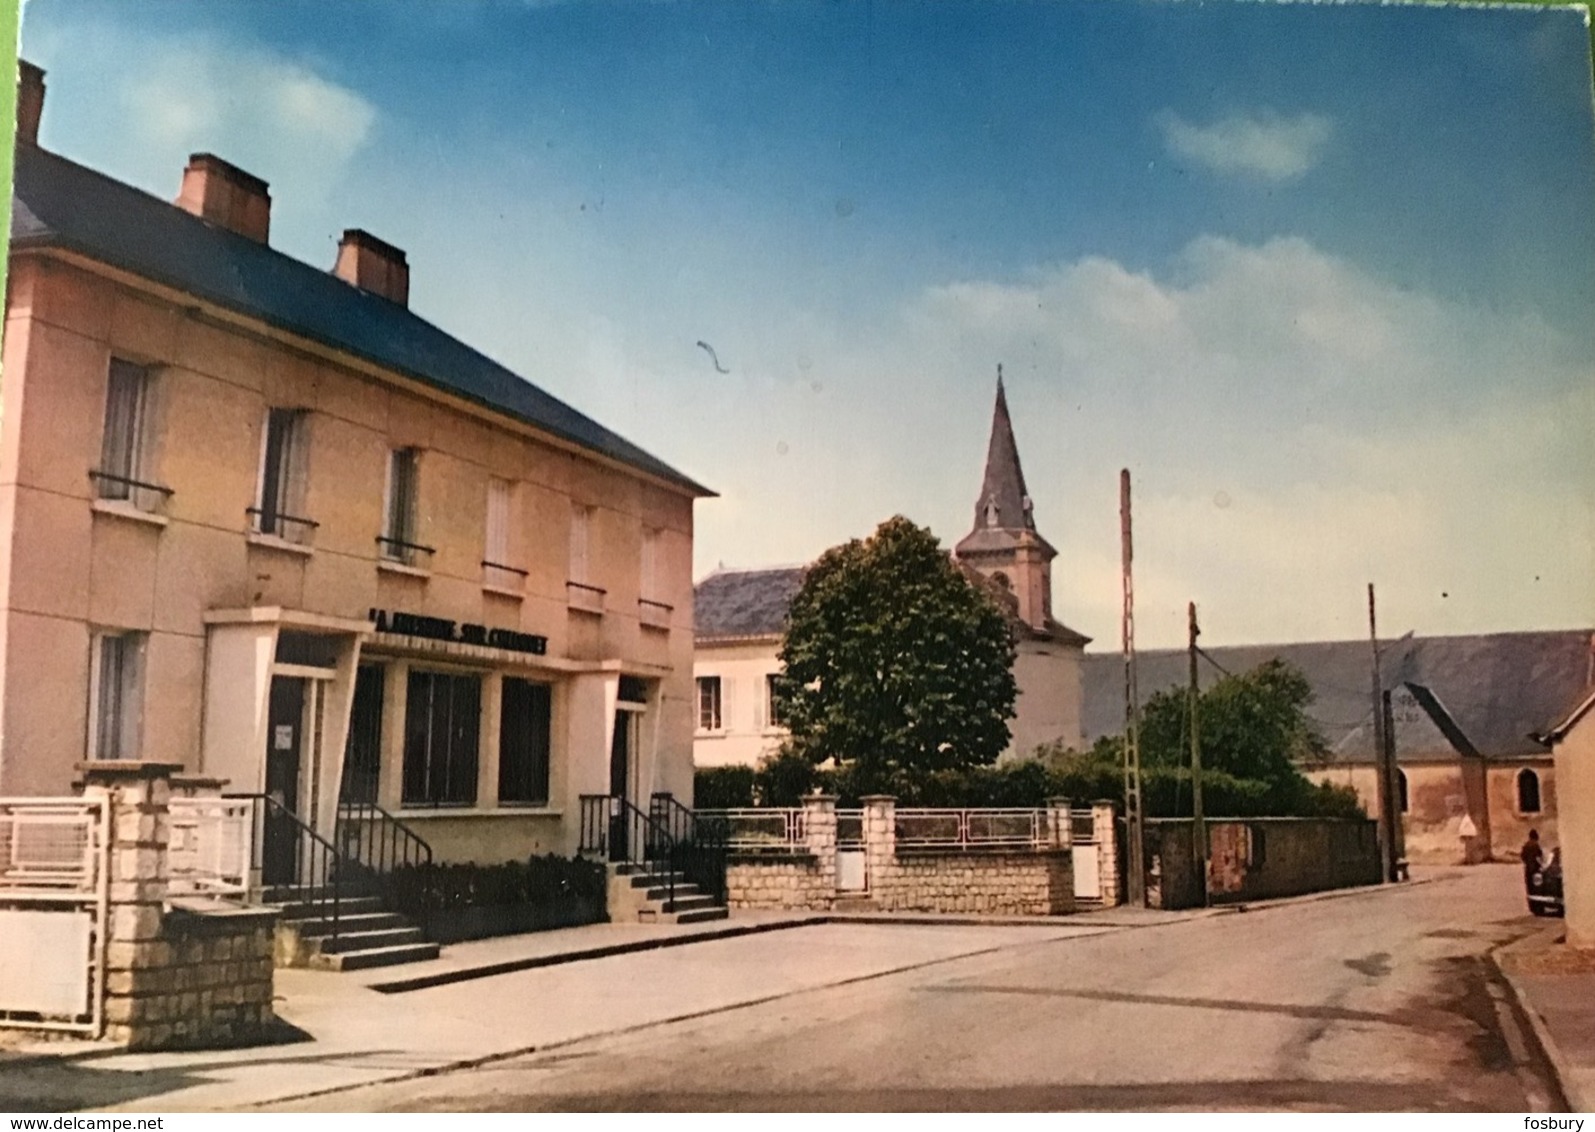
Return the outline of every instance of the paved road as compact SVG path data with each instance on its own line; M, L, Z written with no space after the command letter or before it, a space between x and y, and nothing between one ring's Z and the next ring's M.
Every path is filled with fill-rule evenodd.
M805 987L753 1004L576 1042L468 1069L323 1095L294 1106L308 1110L1054 1110L1546 1110L1556 1096L1491 976L1486 951L1529 930L1514 868L1485 866L1426 883L1159 926L1049 939L1016 928L996 948L842 985ZM831 925L680 949L680 954L718 948L705 978L740 978L768 963L770 943L807 947L812 958L868 951L920 953L931 927ZM451 994L477 996L485 1012L537 1010L538 971L458 985Z

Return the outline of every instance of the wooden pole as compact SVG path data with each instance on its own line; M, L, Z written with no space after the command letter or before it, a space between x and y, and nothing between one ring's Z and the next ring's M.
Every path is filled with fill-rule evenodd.
M1370 582L1367 588L1372 664L1372 684L1371 713L1377 774L1381 868L1384 880L1389 883L1396 879L1396 848L1400 817L1393 790L1394 778L1388 766L1385 696L1380 668L1380 652L1377 634L1375 592L1374 585Z

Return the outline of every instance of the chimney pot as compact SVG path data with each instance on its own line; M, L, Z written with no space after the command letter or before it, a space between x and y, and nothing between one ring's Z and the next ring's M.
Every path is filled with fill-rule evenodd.
M408 306L409 270L405 252L361 229L346 229L343 234L333 272L335 276L367 292L378 295L402 306Z
M44 71L36 65L24 60L18 60L17 119L16 142L36 147L45 94Z
M209 153L197 153L190 156L176 204L193 215L262 244L268 243L271 200L267 182Z

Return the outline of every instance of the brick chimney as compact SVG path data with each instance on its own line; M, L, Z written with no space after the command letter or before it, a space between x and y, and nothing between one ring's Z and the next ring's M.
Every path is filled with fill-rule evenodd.
M45 94L44 70L25 60L18 60L17 115L16 142L36 147Z
M176 202L177 206L211 223L263 244L268 242L271 199L266 182L211 154L191 154Z
M333 275L365 291L378 295L402 306L407 306L409 285L409 270L405 254L402 250L375 237L361 229L348 229L343 232Z

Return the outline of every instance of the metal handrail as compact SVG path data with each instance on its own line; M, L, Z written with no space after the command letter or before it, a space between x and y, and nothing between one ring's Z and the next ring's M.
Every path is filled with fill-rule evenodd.
M650 606L664 610L669 612L674 610L674 606L668 603L648 598L639 598L639 605Z
M688 880L718 903L724 903L726 892L726 862L728 851L727 828L721 823L699 820L695 812L684 806L668 792L656 792L650 799L650 815L656 824L663 826L671 842L671 860Z
M528 570L484 559L480 564L485 568L500 570L518 575L523 578L530 576Z
M291 515L280 511L269 511L256 507L247 507L246 514L256 519L256 530L263 534L276 534L271 528L280 523L289 523L315 530L321 525L316 521Z
M338 806L338 842L348 862L370 878L382 878L400 867L432 865L434 857L430 844L412 829L376 803L367 801L343 801Z
M765 850L797 850L807 846L807 824L804 810L800 808L777 808L744 807L717 809L697 809L693 811L700 827L711 824L723 830L727 849L738 851Z
M175 489L96 469L90 469L87 474L91 480L111 482L138 489L156 492L164 497L171 497Z
M578 852L598 855L608 861L658 870L662 867L665 878L666 910L673 910L676 898L676 871L674 865L674 843L667 830L625 798L613 795L581 795L579 799L581 820Z
M1050 837L1046 811L1037 809L966 808L962 809L900 809L896 811L895 844L900 847L956 846L960 848L1010 846L1034 847L1047 844Z
M336 848L275 797L262 794L223 795L224 799L250 799L253 805L258 829L254 838L254 869L264 875L266 843L265 830L268 817L274 814L288 820L295 833L295 856L300 866L297 872L298 879L287 884L273 884L271 888L289 893L293 902L308 906L329 926L328 939L338 939L341 933L342 885L350 879L342 867L343 859Z
M417 551L433 556L437 551L434 547L380 535L374 540L379 544L400 550Z
M567 586L600 594L607 594L607 590L597 586L572 580L567 580Z

